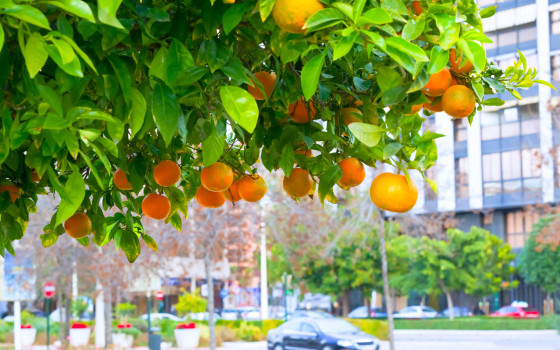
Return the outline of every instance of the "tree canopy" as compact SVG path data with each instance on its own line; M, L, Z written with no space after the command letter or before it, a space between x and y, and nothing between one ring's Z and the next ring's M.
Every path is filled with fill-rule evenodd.
M112 240L133 262L140 252L140 238L155 250L158 245L142 227L144 197L158 192L164 196L150 198L164 205L164 219L178 228L200 186L200 170L219 161L229 166L238 177L255 173L259 162L269 171L280 169L289 177L295 164L311 174L320 201L337 201L332 190L343 174L338 162L351 156L368 166L389 163L408 177L409 168L423 173L437 161L435 138L442 136L422 128L424 119L415 107L446 102L438 96L427 99L425 87L435 75L449 68L455 85L462 86L452 98L475 95L477 109L467 109L469 121L482 106L503 104L494 94L508 92L520 99L517 89L530 87L536 80L536 70L528 67L522 54L515 65L504 70L486 59L483 44L492 41L483 33L482 19L494 15L496 6L480 10L473 0L455 2L450 0L413 2L406 0L365 1L249 0L243 2L203 0L96 0L49 0L38 2L18 2L7 0L0 2L0 83L4 86L0 114L0 252L13 252L12 242L23 237L30 214L35 211L38 194L56 193L61 203L40 238L44 246L52 246L65 231L63 223L77 212L85 213L91 222L84 225L93 234L77 239L83 244L105 245ZM165 187L154 177L154 167L165 159L180 165L179 184ZM116 187L112 177L118 168L125 172L126 187ZM360 108L350 114L359 119L345 123L343 108ZM315 10L296 22L297 3L306 11ZM458 61L449 59L450 54L464 62L453 70ZM269 73L266 79L254 75L262 71ZM295 152L313 150L312 157Z

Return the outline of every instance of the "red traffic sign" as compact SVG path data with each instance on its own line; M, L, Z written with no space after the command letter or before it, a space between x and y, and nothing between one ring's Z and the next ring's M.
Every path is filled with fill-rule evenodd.
M164 293L161 291L157 291L155 295L158 300L162 300L164 297Z
M43 286L43 293L45 298L53 298L56 292L56 288L54 284L52 282L48 281Z

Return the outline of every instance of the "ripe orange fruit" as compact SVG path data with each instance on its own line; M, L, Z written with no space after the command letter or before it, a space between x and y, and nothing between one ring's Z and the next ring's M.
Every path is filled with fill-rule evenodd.
M275 3L272 14L277 25L284 31L289 33L300 34L305 32L304 25L308 18L310 17L318 11L324 8L323 4L317 0L277 0Z
M469 61L467 60L465 64L461 68L461 56L460 54L457 58L456 55L455 49L451 49L449 53L449 59L451 66L451 71L453 71L457 73L465 74L469 72L474 68L473 64Z
M304 169L298 168L294 168L291 173L289 177L284 176L283 183L283 187L286 192L291 196L297 198L301 198L306 196L311 190L313 186L313 181L308 171Z
M352 123L357 122L363 122L362 117L363 119L363 113L357 108L350 107L348 108L343 108L342 110L342 114L345 126L346 125L347 126Z
M400 175L389 173L384 173L377 176L373 181L370 188L370 196L373 203L380 209L399 213L403 213L408 211L413 208L416 203L418 196L418 190L416 184L412 181L409 183L404 175Z
M355 99L353 96L349 96L348 98L349 102L353 104L354 107L359 107L363 105L363 101L359 99Z
M471 114L474 110L476 105L476 99L474 93L467 87L463 85L455 85L446 90L442 98L442 103L443 109L446 113L452 117L457 118L462 118L466 117Z
M270 98L274 90L276 82L276 73L270 73L263 71L261 71L254 74L255 78L257 78L263 86L264 90L266 94L266 98ZM247 91L257 100L265 100L265 97L255 83L255 86L247 85Z
M224 198L233 203L234 203L242 199L239 194L238 189L239 184L239 180L234 180L234 181L230 187L226 190L220 193L224 196Z
M406 115L412 115L417 113L423 108L423 104L421 103L422 104L414 105L411 108L411 112L409 113L404 114Z
M126 176L126 174L122 169L118 169L114 174L113 177L113 181L116 187L120 190L132 190L132 186L128 180Z
M177 163L173 161L169 160L165 160L157 164L155 168L154 167L153 175L155 182L161 186L166 187L174 186L181 178L181 170Z
M304 124L309 122L314 119L316 113L316 109L313 101L308 101L310 108L310 112L307 108L307 104L302 97L302 99L295 102L289 105L289 113L292 120L296 123L300 124Z
M151 193L144 198L142 202L142 212L147 216L156 220L163 220L169 215L171 207L168 198L163 195L160 195L156 193Z
M210 191L203 186L200 186L197 190L196 195L196 199L199 204L204 207L209 208L217 208L222 206L225 202L225 196L221 193Z
M312 150L308 149L306 150L300 149L298 150L294 150L295 154L302 154L306 156L307 157L313 157L313 155Z
M422 9L420 1L416 0L411 2L412 8L416 15L419 15L423 13L423 9Z
M229 166L221 162L217 162L213 164L202 169L200 177L202 186L203 186L208 190L214 192L222 192L228 189L232 184L234 180L234 175L232 170Z
M365 171L364 167L360 161L355 158L347 158L339 162L339 166L341 167L343 173L342 177L338 182L338 184L342 189L347 190L352 187L357 186L363 182L365 178Z
M38 183L42 180L41 179L35 170L32 170L32 174L31 177L33 182Z
M77 212L64 222L64 228L67 234L71 237L77 239L83 238L87 236L92 230L92 224L91 220L85 213L81 212Z
M424 103L423 106L426 109L432 112L441 112L443 111L442 102L441 98L439 98L439 101L435 103L434 104L434 100L438 97L435 97L427 96L428 99L433 102L428 103Z
M0 185L0 193L7 192L9 192L10 198L12 202L14 202L19 198L20 194L20 189L17 185L13 184L3 184L5 185Z
M262 177L257 175L255 176L245 176L240 180L238 190L240 197L248 202L256 202L263 198L267 191L267 187L266 183Z
M429 80L422 90L425 95L432 96L440 96L450 87L452 79L449 69L444 68L439 72L431 75Z

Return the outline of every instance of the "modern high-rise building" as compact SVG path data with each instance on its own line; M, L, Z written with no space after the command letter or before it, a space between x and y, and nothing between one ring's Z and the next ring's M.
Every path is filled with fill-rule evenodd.
M427 185L419 187L419 198L415 213L448 212L455 213L457 227L467 230L473 225L484 227L511 245L517 253L523 246L534 223L540 215L526 207L560 202L560 93L542 85L536 85L521 92L523 100L519 101L508 93L500 95L506 102L503 106L485 108L477 114L470 127L467 120L453 120L442 112L427 119L427 129L446 135L438 140L438 161L428 176L440 183L437 197ZM549 81L560 90L560 0L479 0L479 6L484 7L497 5L496 15L484 21L484 31L494 43L485 45L488 59L501 67L509 67L519 56L517 49L523 52L530 67L537 67L539 79ZM522 280L516 290L500 293L500 304L507 304L514 300L524 300L541 309L544 295L537 288L524 284ZM416 178L417 183L422 183L421 178Z

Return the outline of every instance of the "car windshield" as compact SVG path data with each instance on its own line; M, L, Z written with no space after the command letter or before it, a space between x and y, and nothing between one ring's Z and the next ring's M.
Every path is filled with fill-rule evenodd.
M360 330L349 323L343 320L337 319L323 319L321 320L316 320L315 322L316 324L322 332L327 334L332 333L356 333Z

